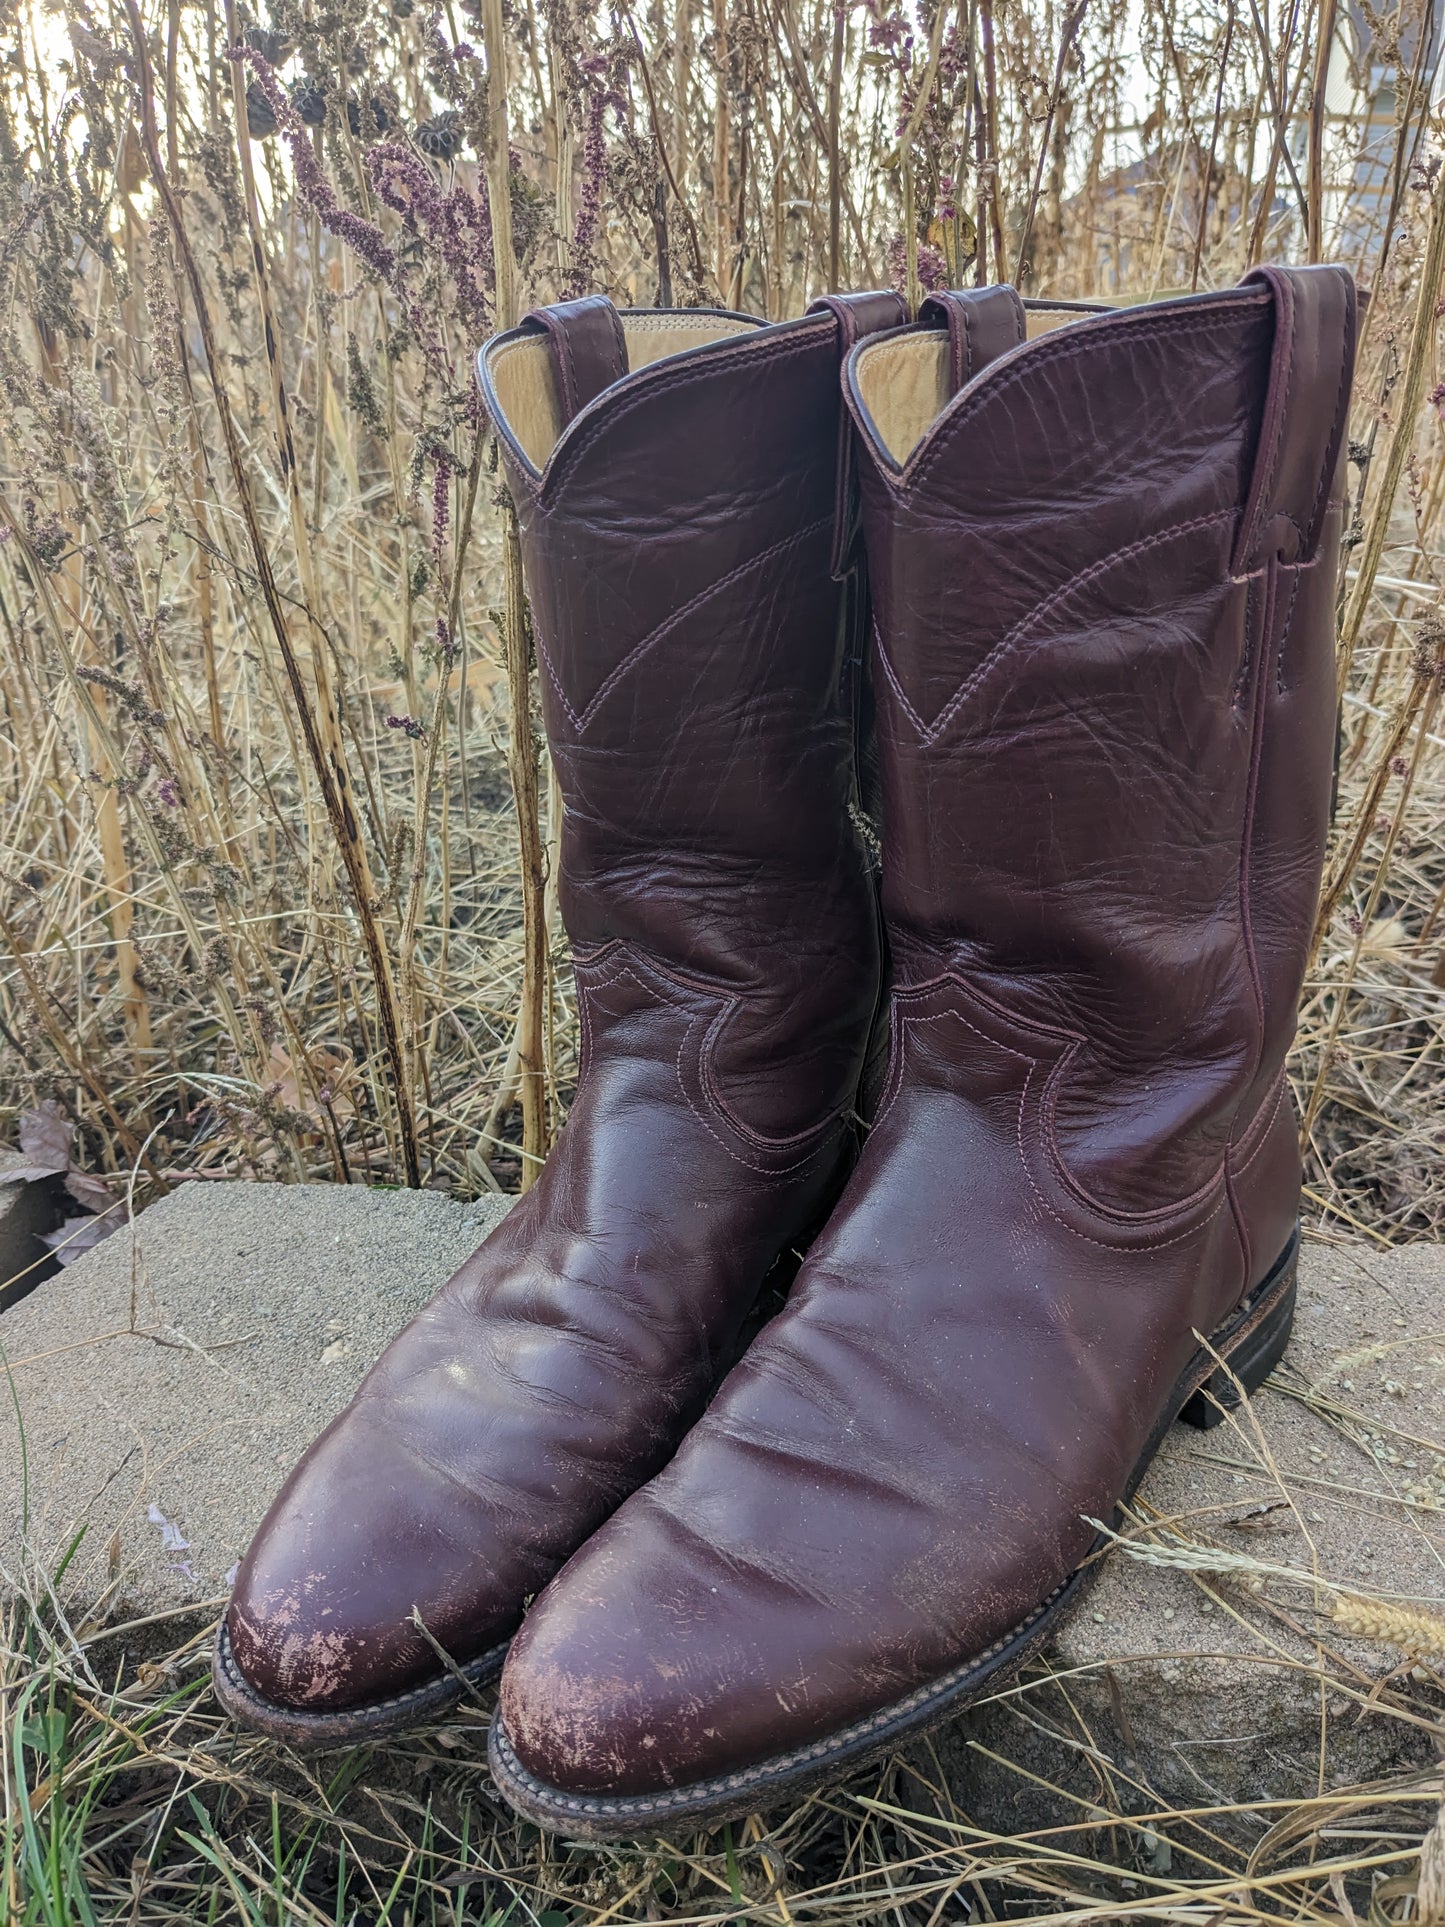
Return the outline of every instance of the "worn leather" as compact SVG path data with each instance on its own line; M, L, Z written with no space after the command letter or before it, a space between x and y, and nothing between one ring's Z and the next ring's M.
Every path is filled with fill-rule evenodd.
M568 1794L644 1795L754 1769L896 1707L1018 1628L1076 1567L1137 1468L1199 1343L1259 1285L1288 1242L1300 1192L1295 1120L1284 1076L1325 843L1335 714L1332 605L1342 511L1337 487L1353 356L1355 295L1347 274L1327 268L1257 272L1236 290L1090 318L1018 348L1013 325L900 466L856 399L857 349L848 387L859 429L884 787L884 901L894 974L892 1063L882 1109L846 1192L778 1318L758 1337L667 1468L622 1507L532 1606L504 1670L500 1715L521 1768Z
M771 1266L825 1217L856 1152L853 1103L878 992L877 920L871 876L849 809L854 773L849 586L830 575L840 413L840 330L832 315L752 331L613 379L622 338L610 303L596 298L531 317L553 345L565 430L540 474L496 420L519 517L549 742L565 806L558 890L574 963L583 1060L570 1118L536 1185L385 1354L288 1480L241 1568L228 1621L235 1661L258 1692L284 1707L333 1710L373 1702L437 1673L439 1661L411 1615L459 1662L491 1649L574 1547L667 1458L716 1380Z

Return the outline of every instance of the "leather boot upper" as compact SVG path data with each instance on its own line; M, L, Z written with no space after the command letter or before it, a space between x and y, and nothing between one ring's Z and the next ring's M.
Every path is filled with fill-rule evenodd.
M1284 1063L1295 1020L1326 835L1335 719L1333 605L1356 304L1345 273L1267 269L1232 291L1103 315L1027 314L1007 289L958 296L851 354L846 388L859 435L883 788L883 890L893 981L891 1065L882 1105L858 1167L782 1312L756 1340L667 1468L627 1502L532 1607L504 1671L498 1740L511 1771L575 1798L635 1796L639 1831L666 1811L666 1790L724 1780L733 1793L921 1705L1034 1620L1076 1567L1150 1453L1198 1345L1256 1290L1288 1243L1298 1208L1299 1162Z
M709 1389L771 1265L827 1212L853 1154L852 1108L878 991L877 913L867 857L852 818L858 586L835 554L842 349L875 323L899 318L893 296L781 326L702 312L625 314L599 299L543 311L484 350L480 372L519 515L547 734L564 802L559 902L572 945L582 1065L567 1124L536 1186L379 1360L348 1407L293 1471L242 1566L228 1620L234 1658L254 1688L281 1706L331 1710L373 1701L438 1671L435 1644L463 1661L505 1639L532 1593L633 1488L663 1463Z

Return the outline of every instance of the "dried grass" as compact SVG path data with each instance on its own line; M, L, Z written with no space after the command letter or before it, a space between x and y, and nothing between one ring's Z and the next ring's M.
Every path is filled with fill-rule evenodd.
M13 1594L1 1635L7 1718L0 1744L9 1816L0 1886L16 1922L108 1921L171 1927L183 1921L452 1923L761 1922L894 1922L903 1927L969 1919L1263 1921L1411 1923L1426 1920L1437 1869L1421 1848L1442 1806L1439 1765L1411 1765L1382 1780L1342 1786L1308 1759L1280 1763L1281 1795L1190 1801L1161 1792L1137 1765L1127 1714L1092 1725L1079 1706L1083 1678L1039 1664L952 1729L834 1790L732 1828L607 1850L545 1839L501 1807L484 1772L487 1707L481 1701L388 1748L302 1760L239 1734L218 1715L206 1687L211 1626L114 1676L119 1653L167 1630L142 1624L77 1637L55 1602ZM1355 1669L1323 1643L1295 1692L1319 1682L1323 1760L1353 1720L1400 1728L1397 1755L1421 1761L1440 1726L1441 1680L1420 1667L1363 1693ZM1259 1614L1257 1656L1266 1667L1280 1664L1267 1615ZM1246 1587L1233 1595L1240 1619L1259 1608ZM1102 1672L1127 1675L1132 1656L1121 1651Z
M1309 1211L1322 1227L1385 1243L1439 1234L1445 1219L1445 651L1438 320L1445 209L1421 0L1367 12L1373 46L1330 45L1358 23L1336 0L1192 7L1179 0L961 0L957 10L846 10L814 0L657 0L647 8L285 0L259 22L229 0L137 9L127 0L0 2L0 535L0 1118L53 1096L78 1123L83 1163L141 1204L179 1182L228 1177L438 1183L463 1192L524 1181L563 1117L576 1058L569 987L545 868L558 825L531 717L528 648L495 463L471 394L470 352L514 306L601 285L625 301L721 301L782 317L830 285L926 286L1011 277L1056 296L1228 285L1255 259L1343 253L1373 286L1352 443L1355 521L1341 601L1344 722L1336 835L1294 1069L1307 1129ZM393 1751L304 1769L224 1730L204 1692L204 1631L135 1672L66 1627L53 1587L29 1586L8 1603L0 1748L7 1802L1 1909L17 1921L899 1920L974 1918L1413 1921L1445 1918L1438 1826L1413 1892L1440 1776L1185 1813L1109 1765L1096 1811L1023 1834L972 1825L927 1753L777 1821L643 1855L549 1848L487 1803L477 1710ZM1072 1758L1096 1748L1043 1675L1006 1709ZM1390 1636L1380 1603L1334 1594L1340 1626Z

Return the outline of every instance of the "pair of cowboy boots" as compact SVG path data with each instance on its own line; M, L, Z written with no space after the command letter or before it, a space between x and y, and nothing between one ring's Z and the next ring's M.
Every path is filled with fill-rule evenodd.
M364 1740L432 1713L507 1661L490 1746L495 1780L523 1815L573 1836L632 1837L754 1810L837 1774L958 1708L1040 1643L1083 1588L1097 1534L1178 1416L1205 1424L1280 1357L1292 1315L1301 1163L1285 1072L1327 831L1336 712L1332 622L1356 298L1341 270L1264 268L1233 290L1128 309L1025 302L1003 287L931 297L911 327L896 296L836 297L779 326L710 311L619 313L602 298L542 310L483 350L480 375L519 509L550 743L565 801L560 903L573 947L583 1051L576 1103L538 1184L391 1348L290 1478L244 1563L216 1653L217 1690L238 1717L297 1743ZM728 1370L764 1280L811 1240L785 1306ZM882 1009L891 1052L862 1154L854 1111ZM872 774L881 779L881 932L865 829Z

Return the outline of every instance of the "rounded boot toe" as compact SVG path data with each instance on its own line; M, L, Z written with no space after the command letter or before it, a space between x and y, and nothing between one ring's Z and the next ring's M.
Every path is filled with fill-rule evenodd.
M500 1741L504 1758L549 1790L567 1796L659 1796L726 1771L756 1751L773 1696L760 1690L766 1675L754 1646L754 1629L732 1615L722 1572L694 1562L692 1548L669 1537L665 1515L653 1513L640 1493L569 1563L530 1609L511 1646L500 1683Z
M517 1766L547 1789L574 1796L640 1794L663 1790L674 1782L677 1764L658 1743L658 1733L667 1731L666 1711L658 1702L644 1653L622 1636L589 1637L585 1629L549 1625L546 1608L535 1609L537 1636L518 1636L503 1672L499 1701L501 1728Z
M233 1666L258 1698L278 1708L314 1713L338 1712L400 1692L437 1667L437 1659L412 1624L410 1607L401 1608L361 1520L308 1516L303 1502L273 1509L239 1569L225 1623Z
M437 1647L462 1668L484 1657L503 1642L518 1614L516 1587L488 1553L487 1536L475 1520L470 1531L460 1522L457 1488L423 1469L353 1407L312 1448L283 1487L239 1568L226 1621L230 1694L242 1716L268 1707L321 1716L357 1709L380 1712L385 1704L448 1677ZM250 1707L246 1688L264 1707Z

